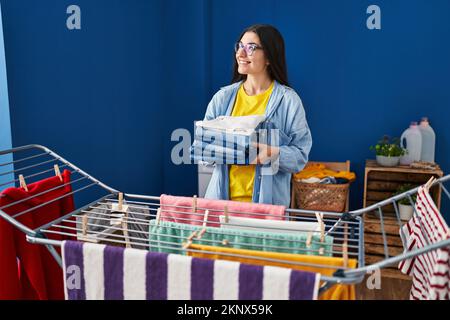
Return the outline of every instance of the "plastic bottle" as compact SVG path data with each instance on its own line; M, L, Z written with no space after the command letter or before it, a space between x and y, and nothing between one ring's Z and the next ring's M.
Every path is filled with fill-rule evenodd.
M419 125L419 129L422 135L422 141L421 160L423 161L435 163L435 133L430 125L427 117L423 117Z
M400 140L400 144L402 147L407 149L407 154L401 158L401 164L409 164L415 161L421 161L422 141L422 135L420 130L416 122L411 122L410 127L402 133Z

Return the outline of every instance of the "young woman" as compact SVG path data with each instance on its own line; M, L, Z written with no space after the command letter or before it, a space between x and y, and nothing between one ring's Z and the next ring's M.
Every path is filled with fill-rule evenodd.
M279 129L279 145L258 144L258 156L251 165L228 165L216 164L214 171L206 192L206 198L242 201L248 201L289 206L290 202L290 183L291 175L301 170L307 162L312 143L311 134L306 120L305 113L301 100L295 91L288 86L284 40L277 29L269 25L254 25L243 31L235 45L235 57L232 84L223 88L215 94L208 106L205 116L205 120L211 120L223 115L234 116L265 115L264 129ZM276 174L265 174L263 168L264 163L277 160L279 166Z

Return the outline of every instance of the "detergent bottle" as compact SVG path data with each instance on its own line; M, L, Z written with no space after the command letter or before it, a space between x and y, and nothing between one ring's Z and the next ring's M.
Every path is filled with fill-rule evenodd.
M419 129L422 135L422 140L421 159L422 161L434 163L435 159L435 133L430 125L427 117L423 117L419 125Z
M407 150L407 154L400 159L400 163L406 165L416 161L421 161L422 143L422 135L420 130L416 122L411 122L410 127L403 132L400 139L400 145Z

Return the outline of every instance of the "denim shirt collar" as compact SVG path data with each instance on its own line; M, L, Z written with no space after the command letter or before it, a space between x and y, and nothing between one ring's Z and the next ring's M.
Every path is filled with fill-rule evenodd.
M280 84L274 79L274 86L273 91L269 99L267 107L265 113L266 121L270 119L273 115L280 103L284 95L286 88ZM236 100L237 93L243 81L240 81L231 86L232 93L229 96L228 104L225 115L230 117Z

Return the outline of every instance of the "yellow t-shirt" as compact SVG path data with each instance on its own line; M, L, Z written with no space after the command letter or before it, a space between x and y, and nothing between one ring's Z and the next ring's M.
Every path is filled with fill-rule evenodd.
M251 202L252 198L255 174L255 165L231 165L229 172L229 188L230 200L239 201ZM265 111L274 86L274 82L272 82L271 86L264 92L260 94L252 96L247 95L244 89L243 85L241 85L238 91L234 107L231 115L234 116L263 115Z

